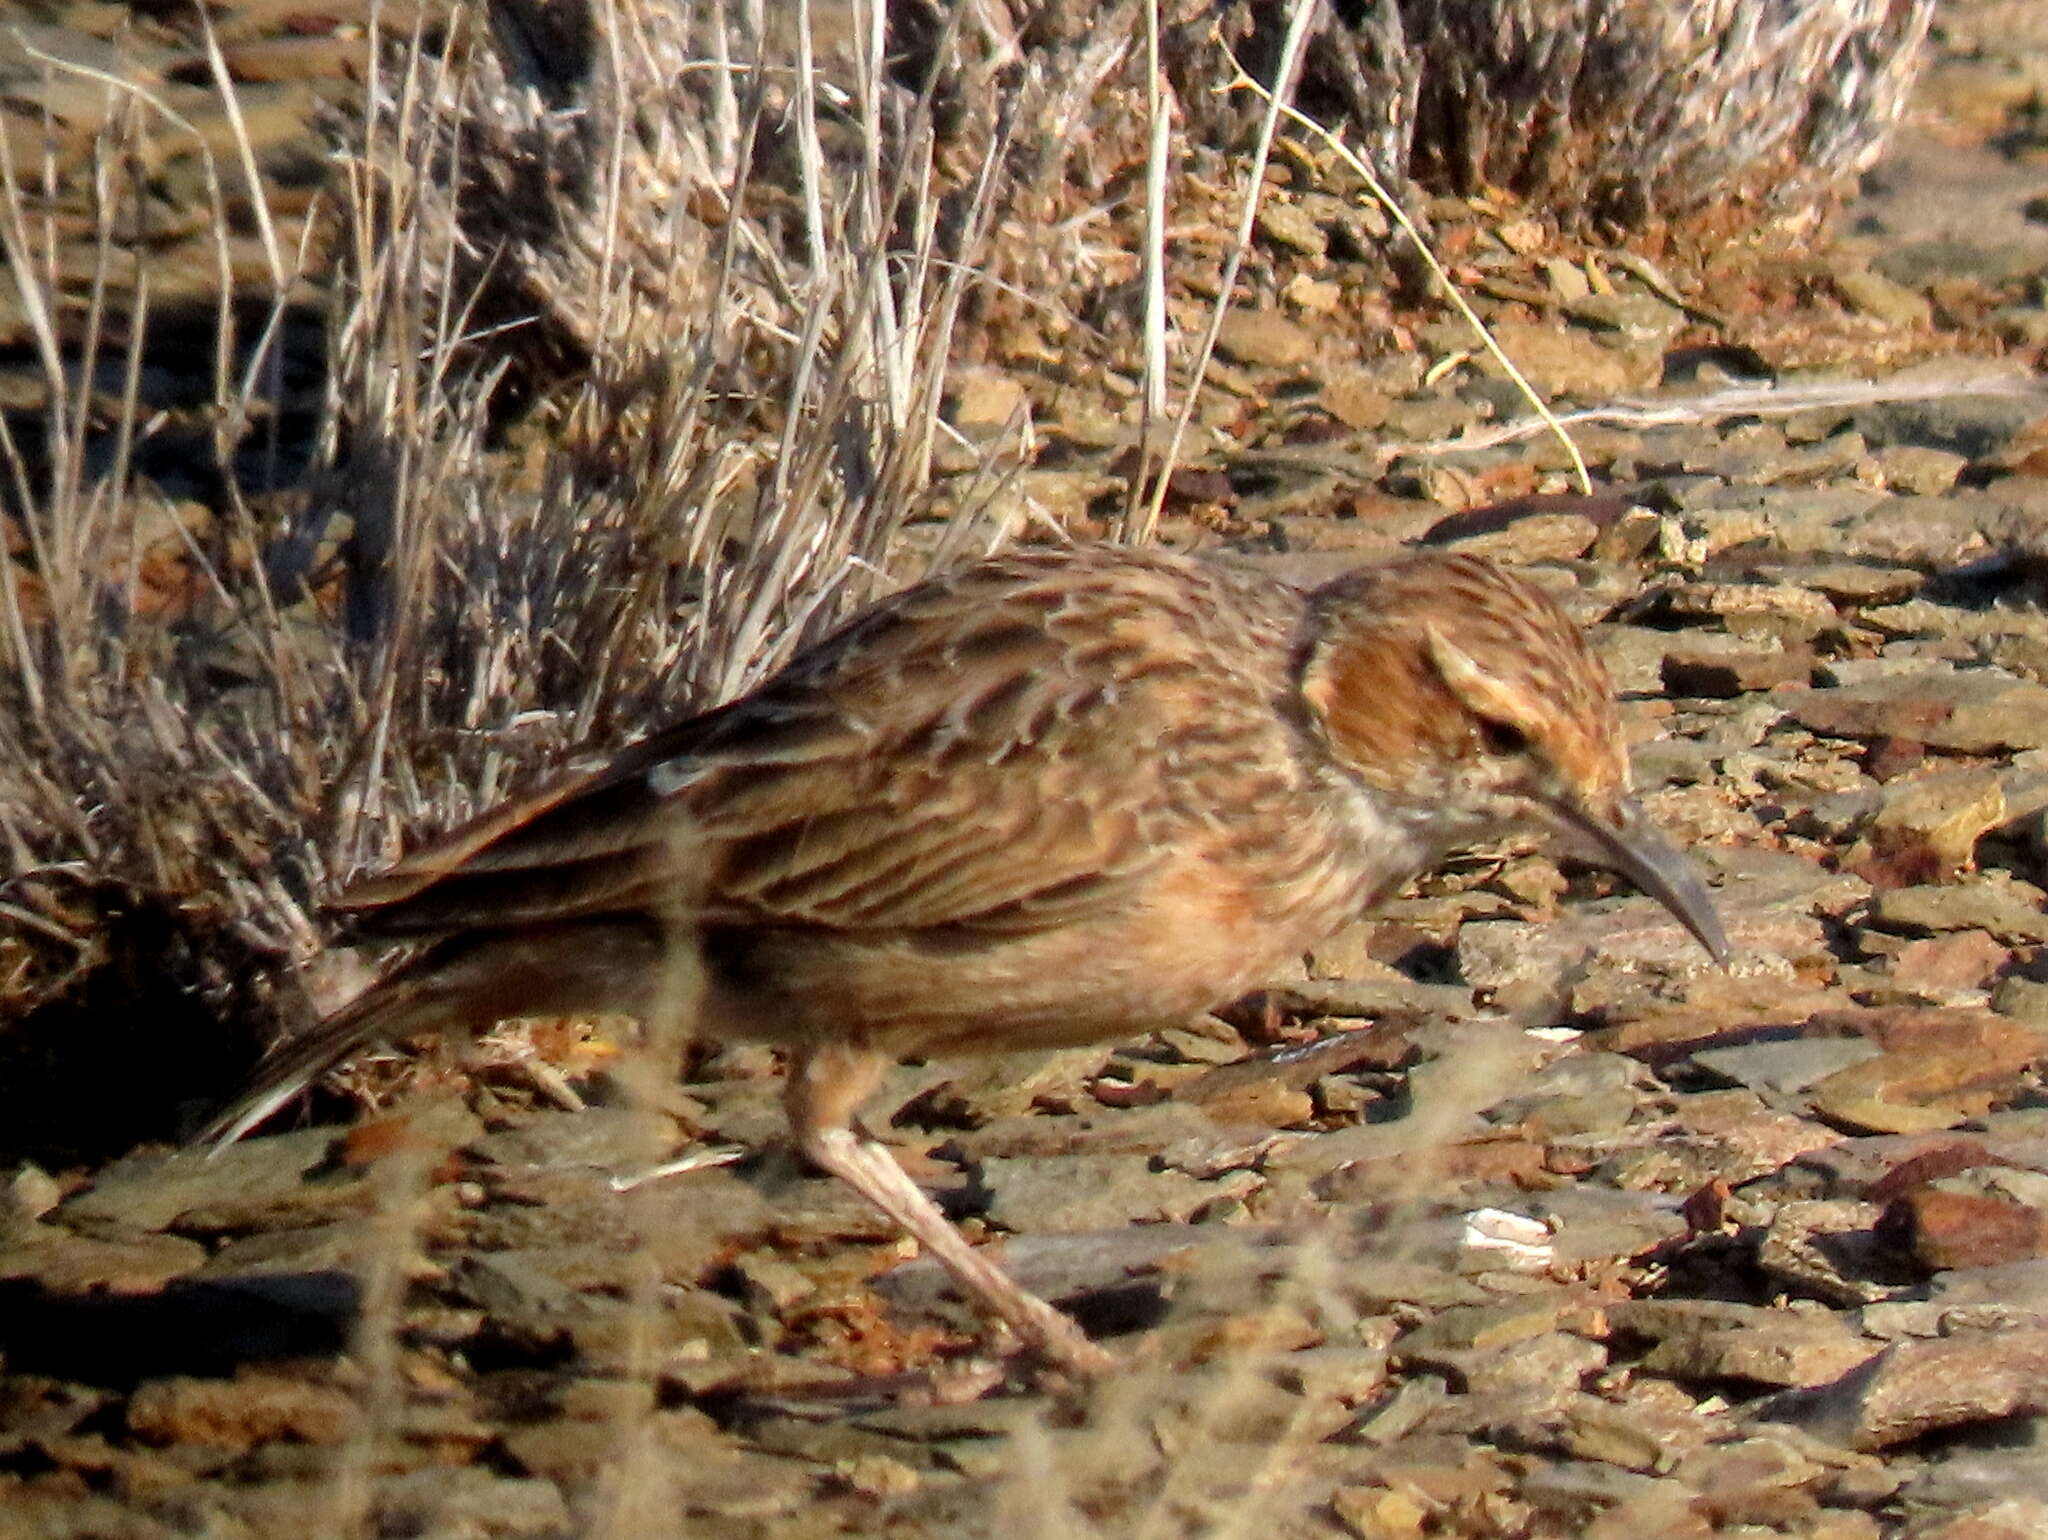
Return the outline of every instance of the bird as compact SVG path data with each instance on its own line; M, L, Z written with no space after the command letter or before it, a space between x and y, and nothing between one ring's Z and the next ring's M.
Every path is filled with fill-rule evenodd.
M1104 1372L1113 1357L967 1241L855 1116L895 1060L1081 1046L1181 1025L1243 995L1452 853L1525 827L1567 842L1661 902L1718 962L1729 947L1705 882L1634 800L1614 689L1579 628L1536 583L1476 554L1417 550L1307 587L1230 556L1081 543L1011 550L929 578L870 605L742 697L661 728L594 767L480 815L341 893L349 943L409 942L419 949L318 1025L271 1050L242 1097L202 1134L218 1146L242 1137L364 1044L436 1031L477 1033L510 1016L659 1013L681 970L693 981L695 1030L713 1040L766 1042L787 1052L786 1109L797 1150L897 1222L997 1323L1005 1345L1081 1375Z

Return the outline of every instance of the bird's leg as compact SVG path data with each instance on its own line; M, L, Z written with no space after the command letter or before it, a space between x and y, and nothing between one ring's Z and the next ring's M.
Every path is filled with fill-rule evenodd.
M887 1058L867 1050L836 1045L800 1051L792 1065L786 1094L790 1119L799 1150L818 1167L840 1178L901 1227L947 1270L966 1295L1010 1327L1021 1340L1063 1367L1080 1374L1101 1374L1114 1366L1115 1358L1091 1342L1071 1319L1025 1290L965 1239L879 1142L852 1127L853 1110L876 1087L887 1067Z

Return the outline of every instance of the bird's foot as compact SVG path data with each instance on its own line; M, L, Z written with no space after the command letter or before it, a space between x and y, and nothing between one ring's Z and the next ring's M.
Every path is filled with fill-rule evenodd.
M1033 1295L1018 1291L1015 1298L1002 1301L1004 1328L993 1347L999 1353L1015 1358L1021 1357L1084 1380L1101 1377L1118 1367L1118 1358L1089 1339L1072 1318Z

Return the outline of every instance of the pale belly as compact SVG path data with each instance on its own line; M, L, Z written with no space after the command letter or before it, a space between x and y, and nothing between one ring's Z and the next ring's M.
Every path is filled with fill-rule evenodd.
M1256 987L1359 913L1357 885L1336 879L1270 891L1218 880L1213 870L1194 869L1159 882L1144 905L1098 923L1063 927L1018 937L829 935L751 931L707 939L702 1028L712 1035L799 1047L831 1042L855 1043L897 1056L937 1056L1049 1049L1118 1040L1187 1021Z

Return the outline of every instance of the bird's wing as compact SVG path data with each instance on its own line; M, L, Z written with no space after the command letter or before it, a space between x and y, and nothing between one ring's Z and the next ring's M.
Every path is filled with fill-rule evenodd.
M637 743L600 771L484 816L345 895L342 904L375 933L420 934L646 909L730 924L896 931L1032 931L1115 910L1166 854L1175 821L1195 816L1175 777L1235 752L1218 727L1217 672L1198 656L1214 613L1190 615L1190 607L1230 602L1233 586L1193 593L1187 564L1104 559L1100 568L1026 556L906 591L829 638L752 696Z

